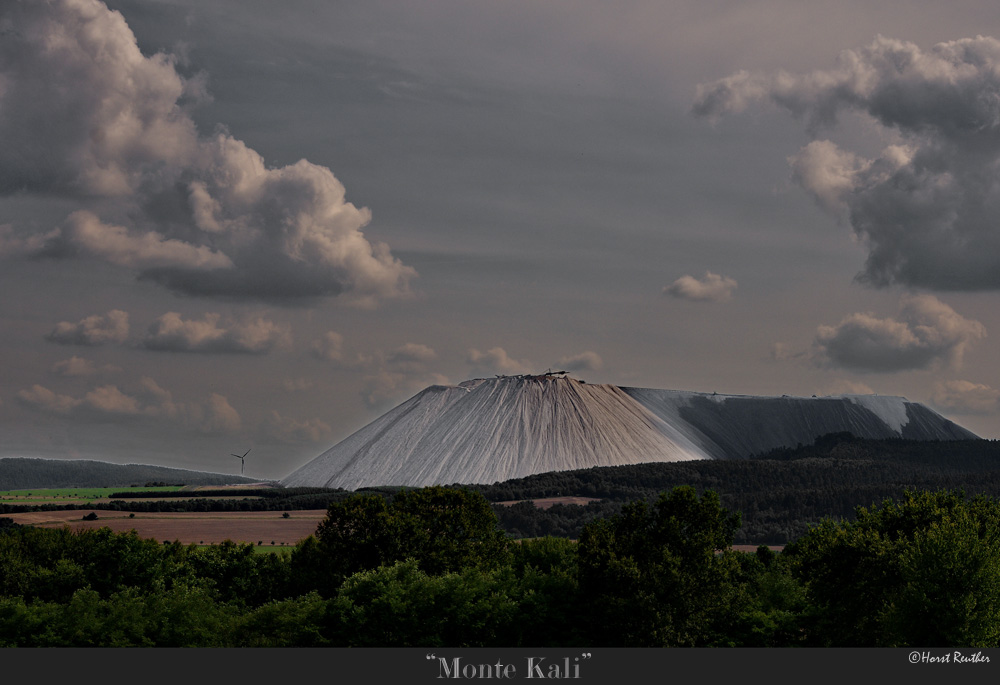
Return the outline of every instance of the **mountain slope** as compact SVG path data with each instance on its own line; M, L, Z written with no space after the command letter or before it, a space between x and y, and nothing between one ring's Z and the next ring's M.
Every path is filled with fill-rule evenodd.
M419 486L456 483L491 483L543 472L651 462L669 462L714 458L739 458L777 447L811 443L820 434L844 431L867 438L910 437L917 439L967 439L977 437L918 404L894 397L758 398L587 384L578 380L550 374L469 380L457 386L431 386L380 417L283 479L284 486L339 487L349 489L375 485Z
M0 490L40 488L89 487L125 487L132 484L143 484L147 482L163 482L171 484L202 485L219 485L257 482L253 479L232 475L202 472L151 465L129 464L116 464L92 460L72 459L51 459L16 457L0 458Z

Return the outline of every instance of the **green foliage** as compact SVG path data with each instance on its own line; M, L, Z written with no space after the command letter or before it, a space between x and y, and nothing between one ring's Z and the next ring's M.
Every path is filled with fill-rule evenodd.
M509 579L502 574L470 567L458 572L432 576L420 569L416 560L410 559L369 571L358 573L345 582L333 604L339 623L336 633L344 645L358 647L445 647L498 646L507 644L506 635L517 614L517 604L509 593Z
M585 626L585 607L589 599L581 595L579 581L578 545L563 538L548 537L520 542L513 546L511 567L517 579L517 593L519 608L519 615L514 626L515 634L512 638L516 644L527 646L543 645L557 647L569 647L587 643L589 638Z
M329 603L313 591L304 595L280 601L271 601L251 611L240 618L235 634L235 646L242 647L324 647L332 645L328 635L331 621Z
M503 527L514 537L556 535L577 538L587 522L617 514L625 502L643 499L653 502L659 493L681 485L690 485L700 492L709 488L719 494L723 507L742 513L742 526L735 539L736 544L784 544L797 538L825 517L852 519L857 506L902 496L906 489L964 489L967 493L1000 497L1000 440L923 441L894 439L878 440L853 438L845 433L819 437L813 445L779 449L747 459L712 460L628 465L539 474L492 485L470 486L494 502L571 495L602 498L585 506L557 506L540 510L527 502L496 508Z
M634 646L997 646L1000 641L1000 502L954 491L912 492L876 507L858 509L852 521L825 520L779 554L762 547L750 555L729 551L740 521L713 491L682 487L661 493L653 504L642 498L624 506L618 515L588 523L577 543L557 537L506 541L486 500L466 489L432 488L352 495L330 507L323 526L288 554L258 554L256 545L231 543L199 548L99 530L0 528L0 646L56 647L161 646L251 647L332 646L507 647Z
M252 544L246 543L240 544L227 540L219 544L205 547L192 547L187 553L187 562L195 576L205 581L209 587L214 588L221 601L257 606L285 596L289 580L289 566L282 557L274 554L258 554Z
M1000 503L980 496L967 501L961 492L934 492L907 492L900 501L885 500L880 508L858 508L856 521L839 523L825 521L786 549L798 578L805 584L810 605L809 641L822 646L908 646L931 645L997 646L1000 639Z
M731 514L721 507L718 496L707 490L700 498L692 487L679 487L668 493L663 493L653 508L641 501L625 506L619 516L587 525L579 541L580 584L582 593L592 601L591 623L597 643L609 646L708 646L715 640L734 609L735 594L732 578L737 569L733 553L718 551L728 549L739 524L739 514Z
M357 572L379 568L409 558L414 559L422 570L430 574L454 572L466 567L495 568L505 562L508 552L508 543L489 504L481 495L464 490L431 487L418 490L398 492L391 500L378 495L358 495L330 505L327 516L318 527L315 540L303 542L292 556L294 578L300 590L307 582L327 597L332 597L343 580Z

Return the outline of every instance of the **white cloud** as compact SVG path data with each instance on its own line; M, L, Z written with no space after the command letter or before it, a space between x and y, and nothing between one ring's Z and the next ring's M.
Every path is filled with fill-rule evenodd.
M386 365L400 371L421 371L430 363L436 360L437 356L434 350L426 345L414 343L407 343L387 354Z
M848 217L856 236L868 247L868 259L859 279L880 287L895 283L946 290L988 290L1000 288L1000 185L996 181L1000 160L1000 40L982 36L940 43L925 51L913 44L880 36L866 48L843 51L835 68L797 75L786 72L755 74L744 72L699 86L693 112L712 119L745 109L752 102L766 100L805 120L807 130L816 137L820 130L834 126L842 110L863 113L900 139L870 160L825 140L815 140L790 158L794 180L831 214Z
M310 349L313 356L324 361L342 361L344 356L343 346L344 340L342 335L334 331L329 331L324 334L322 338L315 340L312 344Z
M603 366L603 361L598 353L591 351L586 351L579 354L563 357L556 364L558 370L575 371L595 371L600 370Z
M166 391L150 378L142 378L137 391L130 395L114 385L100 386L88 391L80 399L56 393L40 385L19 392L17 398L21 403L46 412L77 416L83 418L113 418L162 419L177 422L186 427L208 433L234 433L240 430L242 423L239 415L224 396L213 392L205 401L187 402L175 402L170 392Z
M187 352L266 354L277 348L287 346L290 341L290 333L286 327L260 317L239 321L230 321L224 326L219 325L221 317L218 313L206 313L202 320L185 320L179 313L169 312L154 320L141 344L146 349L162 351Z
M504 374L513 375L529 373L531 369L529 362L517 360L510 357L502 347L493 347L483 353L476 349L469 349L466 356L466 360L475 373L486 375L493 374Z
M81 401L72 397L58 394L38 384L27 390L18 391L17 397L21 402L45 411L62 414L68 413L80 405Z
M0 254L69 258L84 254L136 271L139 277L184 294L279 301L335 295L364 307L386 298L406 296L416 272L392 256L386 244L368 240L361 231L371 220L370 211L347 202L344 188L329 169L303 160L281 168L269 168L259 154L222 129L211 136L200 136L188 111L204 96L204 79L184 79L175 68L175 57L162 54L144 57L123 17L97 0L55 0L0 3L0 25L17 27L4 32L0 62L0 194L26 193L66 199L80 206L56 231L6 226L0 235Z
M241 430L242 424L239 414L229 403L226 397L217 393L212 393L204 404L196 406L201 410L197 413L198 425L201 431L209 433L235 433Z
M53 256L76 252L99 258L114 264L139 270L174 268L196 271L233 268L233 263L227 256L204 245L198 246L176 239L168 239L156 231L134 232L120 226L106 224L90 211L78 209L68 217L65 226L60 233L49 241L41 253Z
M940 409L951 412L967 414L986 414L996 412L1000 407L1000 391L984 384L979 384L963 380L955 380L936 383L932 395L932 402Z
M91 360L79 357L74 355L74 356L56 363L51 367L51 372L56 375L68 377L78 377L89 376L104 372L109 372L120 371L120 368L112 365L105 365L99 368Z
M810 352L797 351L793 350L787 343L781 342L777 342L772 344L770 352L771 359L778 361L786 361L798 359L809 356Z
M961 366L965 352L975 343L986 337L986 329L980 322L962 317L950 307L931 295L911 295L902 297L899 318L879 318L870 313L857 313L844 318L837 326L819 326L814 342L816 360L829 365L861 371L890 372L913 369L928 369L946 365L956 369Z
M112 310L103 315L93 315L85 318L76 323L66 322L59 322L46 337L48 341L66 345L98 346L107 343L122 343L127 339L129 332L129 317L127 313L121 310Z
M423 344L415 343L407 343L387 352L378 352L365 356L359 356L358 364L371 370L363 379L364 385L361 395L370 407L380 407L389 402L397 402L431 385L448 384L449 378L433 370L432 364L437 361L437 353L431 348Z
M706 271L702 278L698 279L689 275L685 275L677 279L671 285L664 287L663 292L680 299L685 299L693 301L720 302L730 301L737 286L737 282L733 279Z

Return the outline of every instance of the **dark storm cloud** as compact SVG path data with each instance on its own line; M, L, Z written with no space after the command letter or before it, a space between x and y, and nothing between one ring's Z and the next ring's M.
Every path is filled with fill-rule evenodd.
M364 306L406 294L416 272L392 256L387 245L369 241L361 231L371 220L370 212L347 201L344 187L329 169L305 161L270 169L259 154L222 129L209 137L198 133L189 111L205 94L202 78L183 79L171 55L143 56L123 17L96 0L54 0L50 2L3 3L0 12L0 139L0 193L44 194L75 199L81 206L62 226L42 234L8 225L0 236L0 253L65 258L85 255L137 271L139 276L184 294L281 300L334 295Z
M814 342L815 360L826 365L860 371L887 372L936 368L942 366L957 368L961 366L965 352L975 343L986 337L986 329L980 322L963 317L947 305L930 295L912 295L903 297L898 318L879 318L869 313L856 313L844 318L837 326L819 326Z
M1000 41L983 36L937 44L925 52L912 43L880 37L866 48L842 52L834 69L798 75L782 71L768 74L739 73L698 87L693 113L712 119L745 109L752 102L766 99L802 119L813 136L837 123L838 114L846 111L861 112L899 136L899 143L887 147L872 160L823 140L815 140L790 159L794 180L829 212L848 218L857 236L868 246L869 255L860 279L880 287L896 283L946 290L990 290L1000 288L1000 171Z

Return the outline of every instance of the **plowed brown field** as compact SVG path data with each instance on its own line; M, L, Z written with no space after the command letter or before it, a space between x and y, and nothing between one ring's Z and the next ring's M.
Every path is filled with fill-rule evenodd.
M313 533L326 514L326 510L289 511L289 518L283 518L282 512L187 512L137 513L130 519L128 512L80 509L60 511L19 513L5 515L17 523L43 527L59 527L68 526L74 529L107 527L116 532L126 532L134 529L142 538L151 538L161 541L178 541L184 544L216 544L228 539L237 542L259 543L291 546ZM85 522L82 517L93 511L99 519Z

